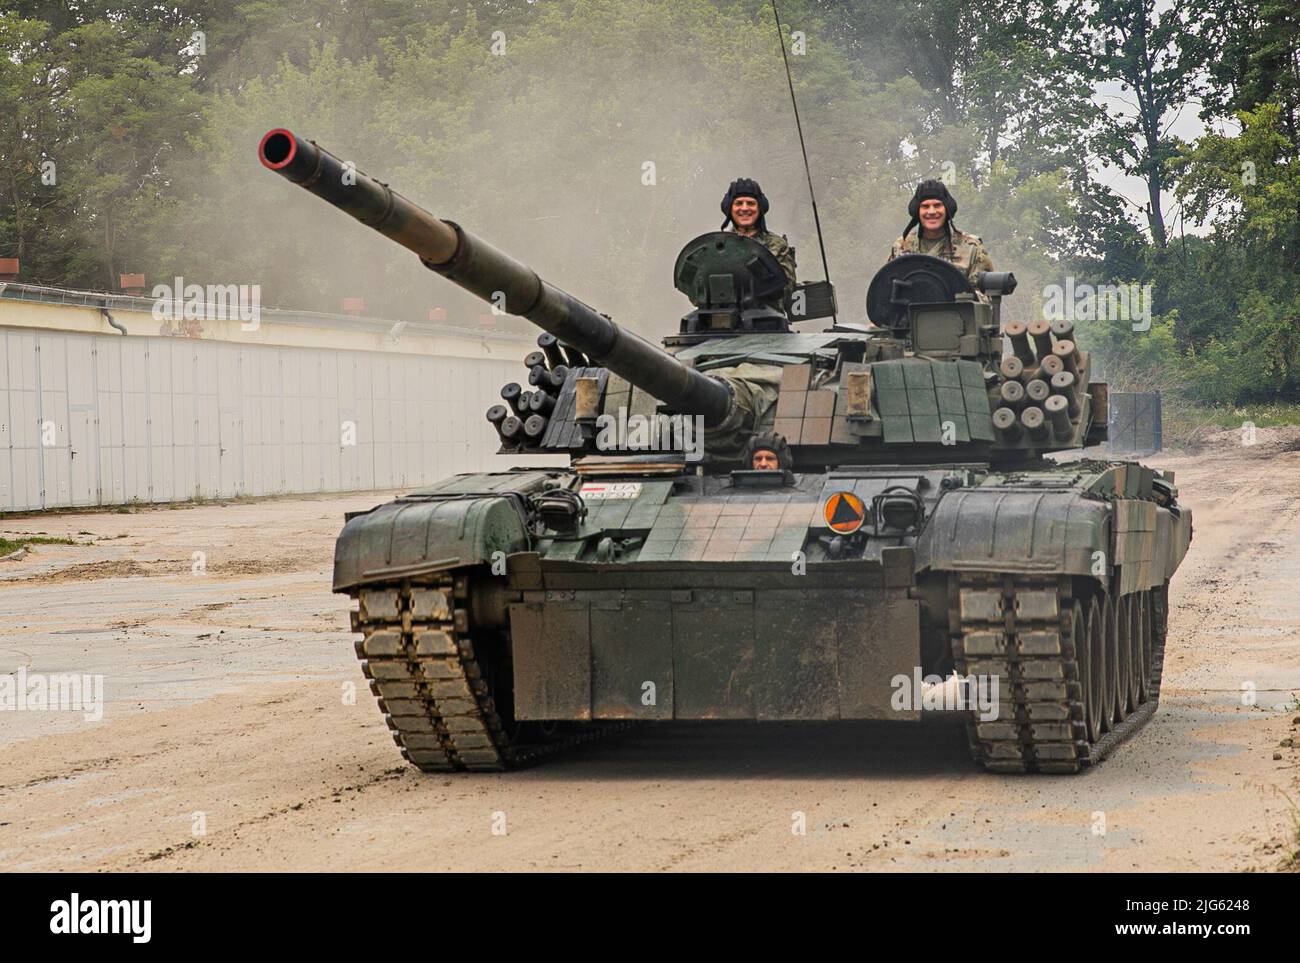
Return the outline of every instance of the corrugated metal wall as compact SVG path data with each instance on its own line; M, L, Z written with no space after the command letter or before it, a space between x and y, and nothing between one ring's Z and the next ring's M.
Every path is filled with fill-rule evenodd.
M426 484L453 473L503 467L494 463L495 435L482 413L498 400L500 385L523 374L519 361L236 344L192 339L108 336L0 327L0 511L270 494L401 488Z

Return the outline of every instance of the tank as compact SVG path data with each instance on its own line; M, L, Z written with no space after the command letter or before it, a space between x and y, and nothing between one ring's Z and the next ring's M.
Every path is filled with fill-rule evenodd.
M923 255L897 257L871 279L866 326L839 324L830 283L800 284L787 298L781 267L763 246L733 233L709 232L686 243L674 266L674 285L692 304L662 348L635 335L453 222L441 220L312 143L277 128L259 145L261 163L416 253L433 272L543 329L537 345L485 415L503 453L562 455L569 466L462 474L347 519L336 545L332 588L357 600L351 621L364 674L404 757L424 771L491 771L514 768L638 722L673 720L921 720L939 711L963 714L973 759L994 772L1075 773L1097 763L1154 714L1158 700L1168 612L1168 586L1191 541L1192 514L1178 503L1173 474L1107 458L1048 458L1105 441L1107 396L1068 321L1000 322L1001 301L1016 289L1012 273L986 273L975 288L950 263Z

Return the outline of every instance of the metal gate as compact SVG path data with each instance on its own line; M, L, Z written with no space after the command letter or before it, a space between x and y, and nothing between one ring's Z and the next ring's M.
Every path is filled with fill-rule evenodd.
M1109 394L1109 450L1114 453L1149 453L1162 450L1161 393L1113 392Z

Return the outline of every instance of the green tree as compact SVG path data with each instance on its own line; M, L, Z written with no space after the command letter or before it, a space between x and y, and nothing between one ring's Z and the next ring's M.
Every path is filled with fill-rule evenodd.
M1203 99L1203 117L1226 117L1266 102L1277 103L1281 109L1283 129L1292 144L1300 144L1300 13L1292 0L1205 0L1195 8L1199 14L1195 32L1208 77Z
M13 248L23 261L23 278L39 282L100 287L115 287L124 252L147 245L158 222L158 209L170 201L168 167L200 120L200 101L192 72L193 57L184 51L193 22L173 9L156 11L148 4L82 5L73 8L47 3L20 3L28 19L0 15L0 141L4 148L0 166L7 181L0 207L0 224L6 229L0 245Z
M1157 11L1157 0L1099 0L1085 21L1086 28L1077 39L1087 47L1088 78L1095 83L1118 83L1126 110L1104 112L1101 136L1094 141L1100 157L1131 175L1141 177L1147 186L1146 217L1154 244L1161 250L1169 243L1161 194L1172 185L1166 163L1178 153L1179 143L1167 133L1174 114L1186 107L1196 90L1200 48L1194 43L1188 23L1189 0L1176 0L1171 7Z
M117 24L99 22L73 28L58 37L67 76L66 110L68 135L60 148L69 155L62 165L64 189L75 199L75 221L68 226L79 242L70 261L69 273L115 287L125 248L132 251L148 244L140 232L146 230L150 210L168 194L168 169L176 151L185 149L186 136L197 129L201 104L192 78L142 55L130 38Z
M7 13L0 15L0 179L0 255L19 258L25 269L52 274L55 245L48 243L58 230L58 203L61 197L52 182L57 182L58 169L52 153L60 139L56 112L51 108L66 95L62 73L48 68L45 46L49 25Z

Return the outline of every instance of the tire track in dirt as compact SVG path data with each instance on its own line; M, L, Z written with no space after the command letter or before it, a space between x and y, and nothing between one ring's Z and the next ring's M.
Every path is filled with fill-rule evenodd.
M229 539L231 518L240 519L239 555L274 559L290 544L300 553L264 585L285 595L273 601L257 589L171 579L88 583L83 597L94 601L45 625L41 652L75 660L108 647L117 672L138 661L190 667L195 680L180 690L194 702L157 708L107 716L103 725L0 745L5 823L0 823L0 863L36 869L217 870L624 869L1164 869L1264 867L1277 861L1261 842L1284 826L1282 804L1263 790L1294 777L1271 757L1281 717L1233 710L1230 681L1258 663L1300 667L1300 578L1288 583L1290 565L1300 569L1300 451L1223 445L1200 456L1162 456L1148 460L1178 470L1177 484L1196 517L1196 539L1174 582L1166 692L1156 719L1096 772L1068 779L1007 779L971 768L959 727L739 726L649 728L550 766L504 776L440 778L398 769L391 738L366 695L338 602L323 571L346 499L192 511L193 541ZM144 632L121 639L87 633L133 604L142 619L162 609L225 627L231 642L194 644ZM189 556L173 531L149 532L146 516L131 517L139 558ZM9 607L39 609L54 587L27 592L12 586ZM233 681L230 695L206 696L201 679L217 671ZM1114 831L1103 841L1089 832L1089 813L1109 810ZM497 837L489 828L495 811L508 813L510 834ZM293 627L291 642L267 639L268 624ZM807 836L791 835L793 811L807 813ZM190 835L194 811L206 812L207 835ZM1255 628L1247 615L1252 605L1268 608ZM340 687L354 686L355 705L340 700Z

